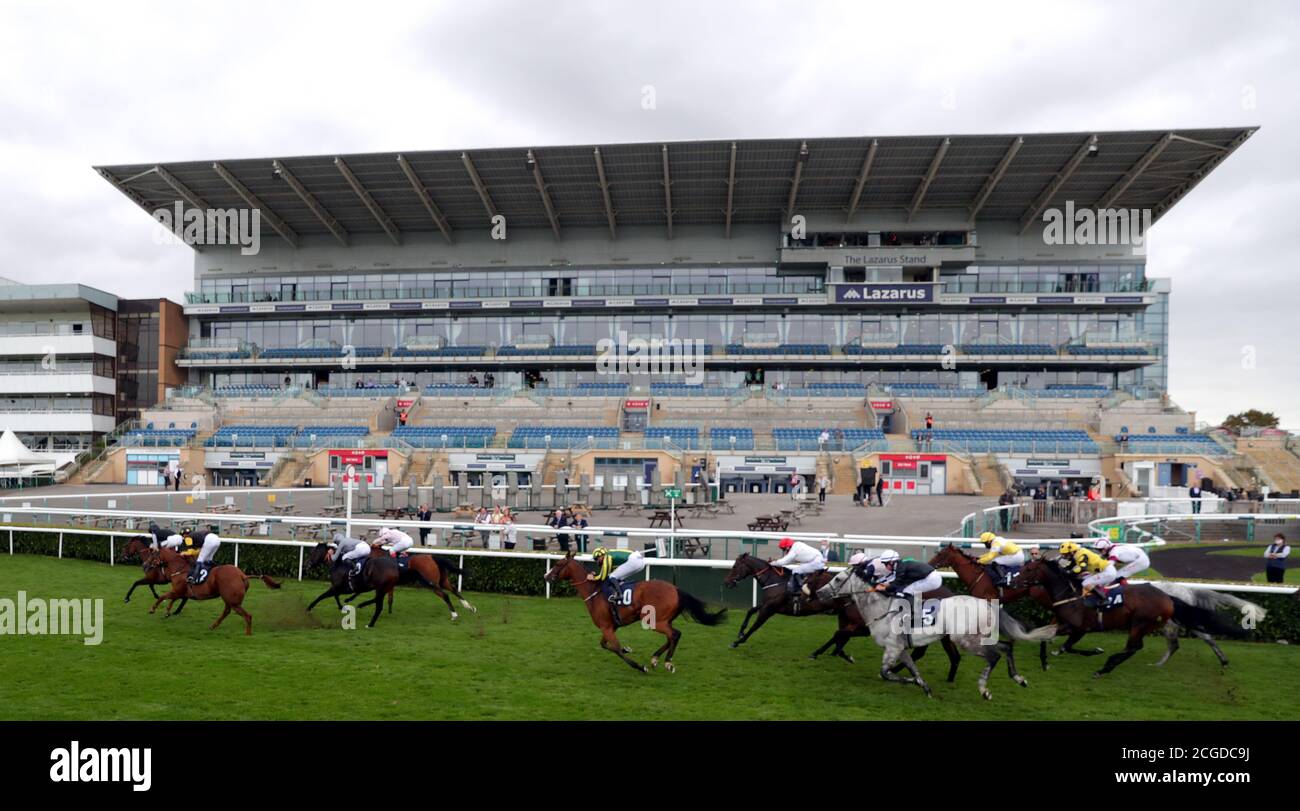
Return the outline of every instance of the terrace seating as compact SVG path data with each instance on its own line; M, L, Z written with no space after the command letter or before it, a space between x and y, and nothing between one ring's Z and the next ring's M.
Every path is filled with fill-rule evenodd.
M1140 346L1131 346L1111 347L1074 345L1067 347L1067 354L1081 356L1145 356L1155 353L1152 349Z
M305 425L298 431L300 435L308 437L314 435L318 437L352 437L365 436L370 433L368 426L358 425Z
M485 354L487 347L480 345L474 346L445 346L436 348L432 347L399 347L394 349L390 355L394 358L421 358L444 357L478 357Z
M752 428L730 427L716 427L709 430L710 445L713 450L751 450L755 449L754 434ZM735 440L734 446L731 440L732 436Z
M1142 434L1121 433L1113 437L1117 442L1124 438L1130 452L1173 453L1184 453L1214 455L1225 455L1231 453L1208 435L1196 434L1154 434L1150 433Z
M539 395L554 397L580 397L585 396L598 397L621 396L627 393L629 387L627 383L580 383L574 386L542 388L535 390Z
M383 347L354 347L351 353L345 352L343 347L335 346L317 347L274 348L261 350L259 357L265 359L335 359L343 357L349 354L361 358L374 358L382 356L385 351Z
M392 433L392 437L419 448L461 447L486 448L491 446L496 436L496 428L492 426L418 425L397 426Z
M911 432L913 440L922 444L927 434L934 444L954 446L961 451L973 453L1042 453L1097 454L1101 451L1085 431L1074 429L1069 430L971 429L935 429L931 431L916 429Z
M681 383L652 383L650 387L651 396L674 397L732 397L746 390L741 387L727 387L696 385Z
M558 345L547 347L527 347L505 346L498 348L496 354L500 357L508 357L512 356L527 357L568 356L574 355L581 356L596 355L596 346L592 344L584 344L582 345Z
M987 390L980 388L953 388L940 386L936 384L926 384L897 383L887 386L894 395L921 398L976 398L986 396Z
M402 392L402 388L394 383L381 385L357 387L337 386L329 386L321 387L316 390L320 396L329 397L350 397L357 398L394 396Z
M296 425L230 425L222 427L204 443L209 447L287 447L292 444L291 440L298 430Z
M761 356L770 355L831 355L830 345L826 344L802 343L791 343L770 347L748 347L741 344L727 344L725 354L732 355Z
M974 355L1057 355L1057 350L1049 344L972 344L962 344L960 348L963 354Z
M249 384L247 385L238 385L218 386L212 391L216 397L231 398L247 398L279 396L283 391L279 386L266 384Z
M907 344L882 347L864 346L857 344L849 344L841 348L845 355L870 355L875 356L908 355L937 355L944 353L944 344Z
M819 428L787 427L771 429L777 450L787 451L815 451L823 449L837 451L853 450L866 443L870 443L869 451L885 450L889 446L882 430L878 428ZM829 437L825 444L821 443L820 438L824 431Z
M435 397L464 397L491 396L504 390L500 389L464 384L432 384L427 386L422 390L425 395Z
M591 425L589 426L521 426L516 428L507 442L507 446L513 448L570 448L589 444L594 447L611 448L616 446L620 435L618 427Z
M701 447L698 427L651 427L645 429L645 443L647 448L663 447L665 439L680 448L695 450Z
M865 397L867 393L867 385L858 383L810 383L800 388L794 388L783 390L784 394L795 397Z
M132 447L179 447L188 444L194 437L196 433L196 428L177 428L157 429L149 427L142 429L136 429L126 432L118 439L117 444Z
M1060 398L1102 398L1108 396L1112 390L1105 386L1099 385L1065 384L1050 384L1044 389L1029 390L1035 397Z

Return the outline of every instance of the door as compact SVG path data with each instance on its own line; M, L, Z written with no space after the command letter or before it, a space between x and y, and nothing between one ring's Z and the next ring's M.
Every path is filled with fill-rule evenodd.
M931 495L942 495L946 494L946 464L937 463L932 465L930 474L931 480L929 491Z

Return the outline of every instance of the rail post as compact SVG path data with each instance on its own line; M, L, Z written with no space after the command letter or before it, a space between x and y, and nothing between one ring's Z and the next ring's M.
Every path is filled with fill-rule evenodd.
M299 545L298 566L298 575L297 579L301 582L303 575L303 553L304 547Z

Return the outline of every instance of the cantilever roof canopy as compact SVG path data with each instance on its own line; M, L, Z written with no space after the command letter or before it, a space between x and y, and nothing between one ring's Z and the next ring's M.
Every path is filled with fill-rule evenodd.
M670 238L675 225L716 225L727 235L735 224L781 224L792 213L835 213L850 222L867 211L961 212L970 219L1015 221L1024 231L1048 206L1142 208L1158 219L1257 129L1243 128L989 135L912 136L709 141L402 152L102 166L96 171L149 213L177 203L200 208L260 208L264 239L280 238L297 247L303 237L326 236L346 245L354 234L382 234L398 244L408 232L438 232L451 243L457 230L487 228L493 215L503 214L511 228L550 228L559 239L569 227L603 227L616 237L620 226L661 226Z

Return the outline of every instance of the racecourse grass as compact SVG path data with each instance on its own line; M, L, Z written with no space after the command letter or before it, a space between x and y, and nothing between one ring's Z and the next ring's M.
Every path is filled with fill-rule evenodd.
M0 636L0 719L23 719L1272 719L1300 719L1300 649L1278 644L1223 642L1232 665L1222 674L1205 644L1188 639L1166 669L1153 668L1164 640L1149 637L1146 648L1101 681L1090 678L1102 657L1055 656L1046 674L1037 665L1036 646L1018 645L1021 669L1032 685L1026 689L1011 684L1002 665L991 679L992 702L978 699L975 683L980 661L965 656L956 685L945 684L946 659L937 647L919 665L936 692L930 700L916 687L882 683L877 674L879 653L870 640L854 639L849 646L857 665L826 657L811 662L806 655L828 638L835 624L831 617L775 618L739 650L727 647L744 612L731 611L723 627L708 628L683 620L677 673L637 673L597 646L598 635L579 600L471 594L481 611L452 623L444 606L431 593L400 588L394 615L385 614L375 629L344 630L331 600L308 617L304 606L323 589L321 583L288 581L279 593L253 581L245 604L254 617L254 635L247 639L235 614L216 632L207 629L221 608L217 601L193 602L176 618L146 613L153 598L141 587L128 605L121 600L139 568L41 557L0 555L0 597L104 598L105 627L102 645L86 646L79 637ZM643 663L663 637L635 627L620 632ZM1085 638L1114 652L1123 644L1118 635L1098 635Z

